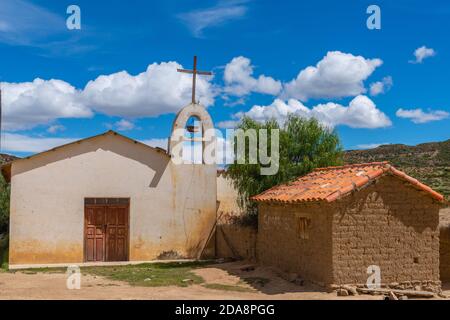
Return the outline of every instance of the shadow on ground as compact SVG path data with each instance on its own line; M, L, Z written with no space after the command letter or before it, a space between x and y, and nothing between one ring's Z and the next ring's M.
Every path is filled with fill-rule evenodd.
M304 282L303 285L289 281L282 277L281 273L274 269L266 267L262 267L248 262L240 261L238 262L233 262L213 264L208 266L199 272L202 277L204 277L207 282L213 282L222 283L226 280L235 279L235 285L239 285L248 286L254 290L264 294L273 295L287 293L313 292L317 293L321 292L326 293L325 289L319 286L310 283ZM216 269L222 270L222 276L220 276L220 272L213 272L218 270ZM206 271L211 267L211 273ZM217 278L209 278L210 275Z

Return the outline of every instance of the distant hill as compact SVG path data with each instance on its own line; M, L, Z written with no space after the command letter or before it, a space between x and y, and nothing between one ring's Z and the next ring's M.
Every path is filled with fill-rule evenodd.
M415 146L411 146L400 144L383 145L373 149L363 150L352 150L346 151L344 156L345 162L349 164L371 162L388 161L396 167L401 170L423 182L439 192L445 195L447 199L450 199L450 139L446 141L426 143ZM6 154L0 154L0 165L14 160L19 158Z
M14 160L17 159L19 158L12 155L6 154L1 154L0 152L0 165Z
M357 163L384 161L388 161L397 168L403 171L428 185L437 191L443 194L450 200L450 139L446 141L420 144L416 146L409 146L400 144L384 145L373 149L365 150L354 150L346 151L345 156L345 161L350 164Z

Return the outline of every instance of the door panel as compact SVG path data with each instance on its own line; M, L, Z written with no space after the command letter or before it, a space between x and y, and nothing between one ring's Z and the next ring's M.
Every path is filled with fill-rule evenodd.
M91 262L100 261L104 261L105 239L104 227L105 215L106 212L105 207L99 206L86 206L85 211L85 260Z
M85 261L91 262L102 261L128 261L129 233L129 205L116 204L107 204L108 201L104 201L105 204L85 204Z
M108 229L107 236L108 249L107 252L107 261L124 261L128 260L128 206L108 206L107 209L107 231Z

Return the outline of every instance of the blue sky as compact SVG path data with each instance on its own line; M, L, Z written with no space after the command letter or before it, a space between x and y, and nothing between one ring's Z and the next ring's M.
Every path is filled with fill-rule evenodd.
M190 77L175 72L177 67L192 68L192 55L199 55L199 69L214 71L214 77L201 77L198 89L200 101L207 106L216 125L222 130L233 125L244 113L260 121L272 116L282 122L288 112L293 112L306 117L315 117L327 125L335 127L346 149L371 147L378 144L395 143L415 144L449 139L450 91L448 81L450 46L448 38L450 27L450 3L446 1L397 0L393 1L238 1L166 1L2 0L0 7L0 79L3 91L3 128L2 151L22 156L113 129L138 140L164 147L175 112L190 102ZM381 30L369 30L366 25L367 7L375 3L381 8ZM67 6L77 4L81 10L81 30L67 30Z

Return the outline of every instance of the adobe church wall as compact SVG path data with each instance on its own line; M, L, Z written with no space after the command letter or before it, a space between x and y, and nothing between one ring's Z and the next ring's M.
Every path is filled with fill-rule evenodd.
M376 183L338 202L333 217L332 233L333 237L333 281L335 285L346 284L365 284L368 277L367 268L372 265L380 266L382 284L411 288L421 284L424 289L436 288L440 286L439 271L439 232L438 228L439 218L439 205L431 199L396 178L388 176L382 178Z
M80 263L84 261L83 247L84 243L84 197L113 197L130 198L130 234L129 253L131 261L152 260L165 257L169 253L178 257L195 258L201 251L215 221L216 207L216 196L214 192L204 192L216 189L216 174L213 166L174 166L167 155L158 152L138 143L133 143L119 136L104 135L97 138L86 140L58 150L44 153L30 159L16 162L12 165L10 236L10 264Z
M288 273L294 273L301 278L323 286L332 281L331 223L333 218L327 206L321 206L316 204L286 205L260 203L259 208L257 253L257 259L260 264L277 268Z

